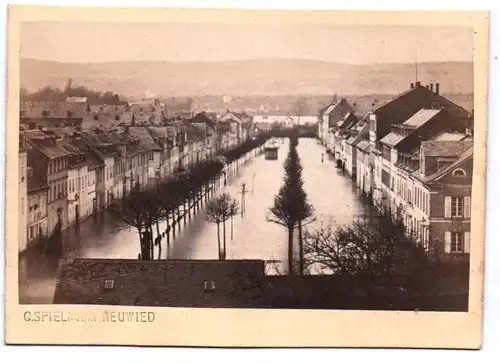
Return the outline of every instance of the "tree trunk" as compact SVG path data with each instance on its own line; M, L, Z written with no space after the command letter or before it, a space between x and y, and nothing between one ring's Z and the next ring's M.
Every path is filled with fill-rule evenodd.
M288 230L288 263L289 275L293 275L294 274L293 265L293 228L292 228Z
M150 246L151 256L151 260L154 260L154 246L153 229L151 225L149 226L150 234Z
M233 239L233 216L231 216L231 242Z
M180 207L180 203L177 208L177 219L178 229L179 233L181 229L181 225L180 218L181 220Z
M161 238L158 243L158 249L159 247L158 254L158 259L162 258L161 257ZM159 227L159 221L157 219L156 223L157 235L159 238L161 234Z
M223 258L225 261L226 257L226 236L225 219L223 222Z
M304 274L304 252L303 247L302 228L302 223L300 220L298 225L299 241L299 251L300 275L303 276Z
M217 234L218 248L218 252L219 260L222 259L221 256L221 249L220 232L220 224L221 223L217 222Z
M147 229L143 234L142 229L138 228L140 241L141 249L141 260L150 260L151 255L149 238L147 234Z

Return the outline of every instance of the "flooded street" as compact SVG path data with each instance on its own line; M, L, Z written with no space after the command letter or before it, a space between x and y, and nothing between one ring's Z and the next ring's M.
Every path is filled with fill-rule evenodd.
M287 261L287 232L284 227L265 221L273 200L283 182L283 163L289 150L288 139L279 148L279 160L265 160L264 155L252 158L240 169L240 173L225 187L221 188L218 192L228 192L242 204L241 184L245 182L247 192L244 196L245 214L234 216L231 234L231 221L226 222L227 259L254 259L275 260L279 270ZM335 163L326 156L322 164L321 155L324 150L315 139L300 138L298 146L298 150L302 163L304 184L310 203L314 206L316 221L307 227L319 228L329 223L340 224L348 223L358 216L369 213L368 207L361 202L355 184L339 170L335 168ZM105 214L96 218L92 218L81 224L79 228L66 231L64 241L64 256L84 258L125 258L136 259L140 251L138 235L135 230L118 230L107 220ZM218 259L217 236L217 225L207 222L204 211L200 211L186 226L182 223L181 231L167 249L165 237L162 242L162 258L179 259ZM31 249L20 257L20 303L51 303L55 285L58 261L54 259L44 257L36 250ZM160 231L166 229L162 224ZM221 225L221 239L223 234Z

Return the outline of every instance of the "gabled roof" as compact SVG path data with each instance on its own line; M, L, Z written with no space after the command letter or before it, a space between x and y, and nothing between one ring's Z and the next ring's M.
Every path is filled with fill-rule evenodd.
M431 183L439 180L440 179L453 169L459 166L468 160L473 158L473 147L470 147L461 154L454 162L435 172L426 176L421 180L425 183ZM419 171L415 171L415 177L420 175Z
M264 262L260 260L159 260L149 261L125 259L61 259L54 298L54 304L90 304L136 306L188 307L233 308L240 307L253 307L259 295L259 286L264 276ZM213 282L213 290L205 290L205 282ZM107 289L105 281L110 281Z
M193 117L192 121L198 123L204 123L208 125L209 127L214 128L215 128L216 123L216 119L214 119L205 112L200 112Z
M374 109L373 112L377 117L377 137L381 138L390 132L390 126L396 124L400 124L406 121L419 110L423 108L445 109L455 118L465 122L468 116L468 112L463 108L440 95L421 85L417 85L409 89Z
M459 141L463 140L468 137L465 133L455 132L440 132L429 139L429 141Z
M145 151L161 151L161 149L157 143L156 145L156 143L150 133L149 133L147 128L143 127L130 127L129 129L129 133L139 138L140 142L141 149Z
M22 101L20 104L20 118L46 118L69 119L83 119L86 113L86 104L74 102L39 101Z
M368 141L370 140L360 140L356 145L356 147L365 153L370 153L372 149L372 144Z
M425 141L421 143L422 151L426 157L457 157L461 155L466 151L473 148L473 140L467 139L468 140L456 141Z
M166 126L164 127L149 127L148 129L150 133L154 139L162 139L173 138L176 136L177 132L177 128L174 126Z
M39 130L29 130L24 132L27 140L31 146L35 147L43 154L50 159L67 156L71 154L66 148L64 148L62 143L56 141L55 136L49 136L43 132Z
M421 109L402 124L410 126L419 127L421 126L433 118L439 113L441 112L441 109Z
M407 127L410 132L405 135L395 132L390 132L380 140L380 142L387 145L392 147L396 147L399 143L420 127L427 123L439 114L443 110L437 109L421 109L409 118L409 119L402 123L402 125Z

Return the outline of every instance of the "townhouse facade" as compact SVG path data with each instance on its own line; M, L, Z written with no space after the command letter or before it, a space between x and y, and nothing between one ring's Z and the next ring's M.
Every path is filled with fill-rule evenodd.
M39 178L48 185L47 206L47 229L48 237L67 228L68 224L67 180L68 178L68 158L71 154L67 149L63 147L62 139L51 133L45 133L39 130L30 130L25 132L27 140L31 147L28 151L28 166L33 170L34 176Z
M342 98L338 101L336 96L333 101L319 112L318 133L321 142L326 148L327 152L334 153L334 133L338 127L340 122L349 114L353 114L353 109L346 99Z
M26 231L29 216L28 211L28 146L23 133L21 133L19 140L19 150L18 173L18 206L19 210L18 215L19 215L18 222L19 251L22 251L26 249L28 241Z
M28 177L28 220L26 228L21 232L27 236L28 245L34 241L39 240L47 236L47 205L48 185L39 178L33 176L32 170L29 170ZM20 237L24 237L21 234Z
M52 109L45 121L40 123L38 117L26 117L37 112L23 113L27 130L20 132L19 204L27 206L19 211L19 249L21 252L31 240L47 237L50 241L55 233L77 224L111 205L114 200L126 197L134 189L150 186L152 183L171 176L177 172L216 156L219 151L228 150L246 140L254 133L247 130L241 124L254 128L250 116L242 113L235 116L242 118L238 121L233 119L221 121L218 118L207 114L197 115L191 119L165 123L166 125L140 127L125 123L125 115L132 113L131 106L92 106L86 117L98 123L113 123L111 126L99 124L96 126L81 128L81 122L73 123L74 114L65 114L59 103L71 103L71 107L78 107L79 100L58 103L60 108ZM21 147L22 139L25 139L25 147Z
M79 223L87 218L91 212L88 208L88 191L87 189L92 181L91 178L92 173L89 172L89 165L85 153L75 146L69 143L64 146L70 153L68 160L68 194L67 198L68 202L68 225L71 226Z
M428 85L424 86L418 82L410 85L410 89L370 112L359 121L347 114L342 121L335 125L334 151L336 160L341 160L340 166L345 168L346 174L354 178L360 192L372 198L374 205L389 205L394 214L402 216L407 232L427 249L436 251L447 258L461 259L470 252L470 227L473 148L472 134L473 120L467 111L439 94L439 86ZM323 137L322 142L327 146L325 119L318 126L318 136Z

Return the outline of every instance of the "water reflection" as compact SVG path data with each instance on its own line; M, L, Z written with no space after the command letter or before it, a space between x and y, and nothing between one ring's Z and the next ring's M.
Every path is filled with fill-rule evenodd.
M241 203L241 183L245 182L249 192L245 194L245 217L237 216L233 218L233 237L231 240L230 221L226 225L227 259L262 259L271 261L266 268L268 272L286 272L287 258L287 242L288 238L286 229L277 224L266 222L266 217L283 180L283 164L289 148L287 140L280 147L278 160L265 160L263 156L251 159L242 168L239 175L218 192L228 192ZM370 214L370 207L362 202L355 184L338 169L333 161L327 157L321 163L321 155L325 150L313 139L299 139L298 150L302 162L304 185L310 201L314 207L316 220L307 228L318 228L325 227L329 224L340 225ZM140 248L136 229L124 229L112 224L109 215L102 214L97 216L93 216L78 227L64 232L63 255L67 257L100 258L117 258L136 259ZM171 238L168 248L164 237L162 244L162 258L179 259L218 259L217 234L217 225L206 222L204 210L200 211L185 228L182 223L180 234L177 229L175 241ZM20 257L19 268L21 303L51 303L55 287L58 259L43 256L36 250L31 250ZM160 231L165 231L166 223L160 225Z

